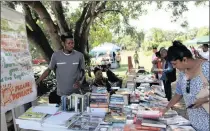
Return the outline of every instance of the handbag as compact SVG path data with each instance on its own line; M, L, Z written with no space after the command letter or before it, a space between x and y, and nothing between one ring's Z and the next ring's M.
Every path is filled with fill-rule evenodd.
M207 79L204 75L202 71L202 67L201 65L200 68L199 74L201 78L203 85L200 91L196 96L197 99L207 97L208 96L209 98L209 83ZM202 104L202 106L207 112L209 115L209 102ZM201 64L202 65L203 61Z

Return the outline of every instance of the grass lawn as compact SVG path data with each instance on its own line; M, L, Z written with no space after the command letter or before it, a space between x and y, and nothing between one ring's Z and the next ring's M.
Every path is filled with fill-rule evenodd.
M121 67L117 69L113 69L112 71L116 74L120 75L118 76L125 75L126 72L128 68L128 56L131 56L133 59L133 56L135 52L133 51L122 51L121 54L122 61L121 62ZM145 56L145 52L144 52L140 50L138 53L139 55L139 62L140 66L143 66L144 67L146 71L150 72L150 71L152 67L151 58L152 60L152 54L150 51L149 53L147 52ZM135 66L134 61L132 61L133 65L134 66ZM148 55L149 54L151 55Z

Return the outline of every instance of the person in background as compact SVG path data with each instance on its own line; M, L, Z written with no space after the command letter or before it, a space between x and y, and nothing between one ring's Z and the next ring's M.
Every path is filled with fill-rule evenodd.
M60 97L64 95L70 95L73 93L79 93L80 86L83 82L84 78L85 67L85 63L83 54L75 50L74 49L74 41L73 36L66 36L62 35L61 38L63 46L63 49L60 50L53 53L50 63L48 67L43 73L40 77L36 82L38 84L50 74L51 70L55 70L56 77L57 83L57 95Z
M162 71L162 75L160 79L163 80L164 88L166 96L166 97L168 100L169 101L171 100L172 94L171 83L175 81L176 81L176 69L173 68L171 63L168 61L167 60L167 50L165 48L161 48L159 52L161 56L161 57L164 61L163 68L158 70L158 71Z
M139 56L137 52L138 51L135 51L134 58L135 68L138 68L139 66Z
M108 92L112 91L111 90L111 85L108 80L107 78L103 77L103 75L101 69L97 67L95 67L94 72L93 70L95 77L95 79L92 85L98 87L106 87Z
M157 47L153 47L153 51L152 60L153 67L152 68L152 72L154 72L155 76L156 79L160 78L158 76L158 72L153 71L153 69L156 69L157 68L158 58L156 55L157 51Z
M116 61L117 61L119 68L120 66L121 58L120 53L121 52L118 52L116 57Z
M153 47L153 51L152 60L153 61L157 59L156 53L157 51L157 47Z
M114 85L121 88L122 86L122 79L118 78L109 68L105 68L105 71L108 78L108 81L117 85Z
M162 75L162 71L160 71L163 67L162 62L163 64L163 60L161 58L160 52L156 52L155 55L156 53L156 59L153 60L152 63L153 64L152 71L153 72L158 75L156 77L159 81Z
M209 113L203 108L202 104L210 102L209 101L209 96L203 96L203 98L201 98L197 99L196 97L204 86L208 83L209 79L209 63L210 62L199 59L193 59L192 54L189 49L180 42L178 41L174 41L172 46L168 48L168 61L172 63L173 67L178 69L180 71L177 82L175 94L167 106L163 109L161 109L162 115L166 112L183 98L185 103L190 122L193 127L197 131L209 131ZM207 83L206 84L204 80L202 79L205 79ZM203 77L199 76L203 74Z
M116 54L117 53L113 52L113 59L114 63L116 59Z
M209 49L208 44L203 44L202 47L202 51L198 52L199 51L195 51L195 57L201 59L210 61L209 60Z
M195 54L195 50L194 46L190 46L190 47L192 54Z

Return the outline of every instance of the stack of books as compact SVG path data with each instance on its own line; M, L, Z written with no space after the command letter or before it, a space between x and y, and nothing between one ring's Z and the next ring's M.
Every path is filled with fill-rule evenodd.
M109 98L109 93L107 91L106 87L94 87L91 94L90 99L90 110L92 113L97 112L104 112L104 113L108 112Z
M123 111L124 104L125 106L127 102L123 99L126 99L126 97L122 95L114 94L112 95L111 95L109 107L110 111L113 112L122 113Z
M143 130L143 129L146 130L157 130L157 131L162 129L166 129L166 124L164 122L160 121L159 120L160 116L161 117L160 111L153 111L139 110L137 114L136 129Z
M159 119L161 116L160 111L153 111L143 110L139 110L137 114L138 117L146 119Z
M132 94L133 90L128 88L119 88L121 89L117 89L119 90L114 93L122 95L127 95Z

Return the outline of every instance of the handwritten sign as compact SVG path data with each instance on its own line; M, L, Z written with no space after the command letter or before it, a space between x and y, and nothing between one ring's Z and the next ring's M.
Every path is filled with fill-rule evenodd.
M32 68L32 64L31 62L32 58L30 54L27 39L25 19L24 15L3 6L1 10L1 89L1 113L7 111L16 107L32 101L36 99L37 92L35 82L34 76Z

